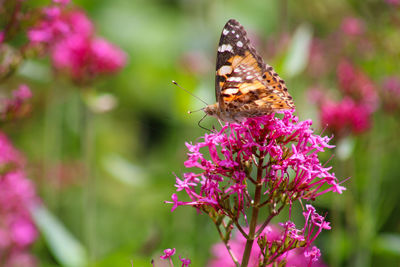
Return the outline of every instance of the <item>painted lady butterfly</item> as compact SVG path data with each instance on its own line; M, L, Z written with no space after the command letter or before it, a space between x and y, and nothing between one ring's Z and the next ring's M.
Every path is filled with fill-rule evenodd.
M225 24L220 38L217 55L216 72L215 88L217 103L208 106L204 108L204 112L208 115L213 116L223 121L236 122L243 121L245 118L262 116L279 110L294 109L295 107L292 98L289 94L284 82L273 69L271 66L265 64L262 59L251 45L247 36L246 32L241 24L232 18Z

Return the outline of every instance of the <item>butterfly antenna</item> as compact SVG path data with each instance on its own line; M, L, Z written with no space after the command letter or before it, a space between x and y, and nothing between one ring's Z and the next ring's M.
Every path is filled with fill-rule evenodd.
M204 108L203 108L196 110L192 111L188 111L188 114L190 114L200 111L204 110Z
M208 105L208 103L207 103L203 100L198 97L189 91L179 85L176 81L172 80L173 85L174 84L189 94L205 104L206 105Z

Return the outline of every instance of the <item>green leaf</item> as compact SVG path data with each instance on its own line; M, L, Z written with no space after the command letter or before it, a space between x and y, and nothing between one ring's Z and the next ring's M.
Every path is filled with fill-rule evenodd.
M394 233L387 233L379 235L374 242L373 247L375 251L376 252L380 254L386 254L395 256L400 257L400 234Z
M297 29L293 36L288 52L284 60L283 65L283 70L286 76L291 77L297 75L303 71L306 66L308 62L310 48L312 37L312 30L310 26L302 24Z
M123 157L117 154L109 154L102 158L102 164L105 169L115 178L121 182L128 185L133 186L139 186L143 184L147 180L146 177L147 177L146 173L140 166L132 164L132 163Z
M79 243L58 219L51 214L43 205L38 205L31 209L31 213L37 226L44 237L52 254L62 266L78 267L87 265L87 254L85 249L82 244Z

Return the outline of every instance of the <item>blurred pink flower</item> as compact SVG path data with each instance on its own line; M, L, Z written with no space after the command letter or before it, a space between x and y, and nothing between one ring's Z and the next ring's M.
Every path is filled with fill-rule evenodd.
M180 255L179 258L182 263L182 267L187 267L191 264L191 260L190 259L182 258Z
M28 253L24 252L13 252L6 261L6 263L2 266L13 267L34 267L38 265L38 263L35 257L32 255Z
M12 239L14 243L21 247L24 247L29 245L33 243L37 237L37 230L35 226L33 225L31 220L27 218L19 218L14 221L11 226L11 233Z
M0 222L0 252L2 256L0 263L1 266L35 266L35 262L28 253L28 248L36 239L38 234L29 212L30 207L38 202L34 186L26 177L24 170L24 160L19 152L13 147L8 139L4 134L0 132ZM25 264L18 265L20 262Z
M26 101L31 98L32 94L28 86L22 83L17 89L12 92L12 98L0 98L0 120L7 120L13 118L17 118L22 117L28 113L30 109L30 105Z
M276 260L276 263L283 261L287 262L285 266L296 266L300 267L304 266L319 267L327 266L319 258L318 252L320 251L315 247L309 249L299 248L292 249L287 252ZM226 248L225 244L219 243L212 246L212 253L213 257L209 262L207 266L210 267L233 267L235 266ZM246 240L238 231L230 241L229 244L233 253L237 256L240 263L246 242ZM267 242L278 244L282 239L284 232L282 228L275 226L267 226L261 234L267 238ZM248 266L251 267L257 267L261 256L261 252L259 246L255 244L252 250ZM266 266L274 266L272 263ZM311 260L316 257L315 261Z
M351 36L355 36L362 35L365 31L365 27L364 23L361 19L353 17L346 17L348 18L344 18L341 24L341 30L347 35Z
M92 40L91 46L91 50L93 57L93 71L100 73L109 73L114 72L120 69L125 65L126 61L126 56L124 52L106 40L102 38L96 38Z
M354 65L350 61L346 59L342 59L339 63L337 70L337 74L339 82L339 88L343 93L345 95L351 96L356 102L361 103L372 112L375 111L378 105L378 97L374 83L371 80L367 75L360 70L356 69Z
M400 0L385 0L385 1L387 4L396 6L400 5Z
M16 98L22 100L28 99L32 97L32 94L29 87L25 84L21 84L18 88L17 90L13 91L13 95L15 99Z
M169 259L175 254L176 250L175 248L171 249L167 248L169 249L165 249L164 252L165 253L161 256L159 257L162 259Z
M328 70L330 66L329 61L328 53L326 53L326 49L323 44L321 40L315 38L312 40L309 57L308 71L310 75L316 78L318 78L324 75Z
M72 79L77 82L88 82L100 75L113 73L121 69L126 64L126 56L124 52L104 39L95 36L93 24L83 11L74 9L70 10L66 10L60 7L51 6L44 9L44 16L38 25L29 30L28 35L32 45L42 45L51 56L53 64L56 70L69 74Z
M400 78L396 76L389 76L384 79L382 89L389 94L396 98L400 97Z
M341 101L337 102L330 99L325 98L320 104L320 118L322 127L327 127L330 132L334 133L336 138L342 137L352 133L358 134L364 132L370 128L371 124L371 112L369 108L362 104L356 103L352 98L348 97L344 97Z
M381 92L383 103L382 105L385 110L391 112L400 110L400 77L394 76L390 76L388 77L387 77L383 80Z
M53 0L54 3L62 4L63 5L67 5L70 1L71 0Z

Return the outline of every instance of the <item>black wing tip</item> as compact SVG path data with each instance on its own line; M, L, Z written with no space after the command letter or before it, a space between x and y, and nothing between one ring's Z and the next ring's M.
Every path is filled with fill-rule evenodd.
M227 24L234 25L240 26L241 24L235 19L229 19L226 24L229 25Z

